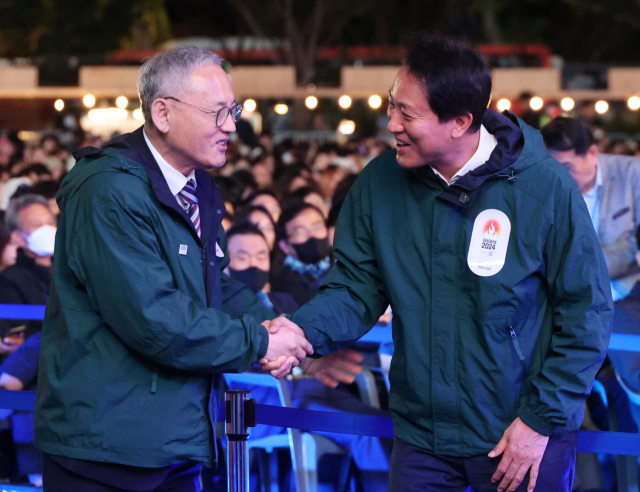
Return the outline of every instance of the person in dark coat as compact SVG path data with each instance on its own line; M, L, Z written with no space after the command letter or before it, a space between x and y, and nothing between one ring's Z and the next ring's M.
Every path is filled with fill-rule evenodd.
M312 349L297 329L270 334L260 322L274 317L247 287L221 275L228 263L226 234L220 226L225 209L219 189L207 170L224 166L227 143L241 112L219 56L197 47L183 47L158 54L141 66L138 87L146 124L134 132L117 137L102 149L84 148L75 154L77 163L63 181L57 199L61 211L53 269L52 289L42 329L42 348L35 413L35 444L43 453L44 491L177 490L199 492L201 467L216 464L215 426L218 401L219 372L243 372L262 356L279 360L285 369L300 363Z
M298 202L284 209L278 222L279 246L286 256L282 266L272 279L272 292L287 292L292 296L297 304L301 305L309 301L315 294L328 275L331 267L331 248L328 241L328 230L322 214L315 206L302 202Z
M11 232L11 240L19 246L16 263L0 272L0 303L13 304L44 305L49 298L51 283L51 269L56 230L56 219L45 198L34 194L27 194L11 200L7 209L6 218L7 227ZM3 341L0 345L0 353L8 354L14 350L20 342L41 329L42 321L16 320L2 320L0 322L0 335Z
M260 299L263 305L277 314L291 314L297 310L299 306L288 292L273 292L269 281L270 263L270 253L268 243L261 231L251 223L246 221L234 225L227 233L228 241L229 261L228 273L231 278L247 285Z
M364 168L346 198L337 223L333 251L336 263L316 296L289 319L280 317L270 323L269 332L294 324L302 328L318 354L326 354L365 335L390 304L393 309L394 352L390 370L390 402L395 434L389 483L389 491L460 491L471 485L474 491L572 491L578 430L584 415L584 404L608 348L613 310L607 265L584 200L572 176L545 151L541 134L511 113L487 109L491 93L491 73L476 50L460 41L423 34L415 36L389 93L388 128L396 139L397 149L377 157Z

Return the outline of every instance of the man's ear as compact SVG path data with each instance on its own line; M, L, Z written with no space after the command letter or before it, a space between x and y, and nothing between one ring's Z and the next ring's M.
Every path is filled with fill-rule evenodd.
M470 113L466 113L466 114L453 118L454 125L452 131L452 138L458 138L464 135L467 131L471 125L473 121L473 117Z
M151 110L151 116L154 126L162 133L166 133L169 131L170 115L170 109L167 100L163 99L157 99L152 103Z
M16 231L12 231L10 235L10 242L15 245L19 247L25 247L28 245L27 241L23 238L17 230Z
M280 240L279 239L278 244L283 252L288 255L290 255L296 258L297 258L297 255L294 248L285 240Z
M593 159L597 159L599 155L598 145L594 144L590 146L587 152L587 155Z

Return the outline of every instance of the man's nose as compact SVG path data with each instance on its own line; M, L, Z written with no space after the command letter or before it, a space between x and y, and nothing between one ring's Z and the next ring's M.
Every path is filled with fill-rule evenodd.
M232 133L236 131L236 125L233 116L229 114L226 119L224 123L222 124L220 128L222 132L228 133Z
M399 133L401 133L404 129L403 125L401 124L399 116L397 116L397 112L393 112L389 120L387 127L389 132L394 134Z

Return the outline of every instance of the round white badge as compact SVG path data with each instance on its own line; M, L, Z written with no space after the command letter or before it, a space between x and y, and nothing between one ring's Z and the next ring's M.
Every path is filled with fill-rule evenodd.
M502 211L495 209L489 209L480 213L475 220L467 258L469 267L474 274L484 277L495 275L503 268L505 262L511 227L510 220Z

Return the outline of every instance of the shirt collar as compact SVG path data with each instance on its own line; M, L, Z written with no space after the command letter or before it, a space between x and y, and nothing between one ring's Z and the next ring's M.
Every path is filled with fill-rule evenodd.
M603 184L601 173L601 167L599 166L598 165L597 170L596 179L594 187L585 193L584 194L583 196L587 196L596 195L597 193L598 188Z
M146 143L159 166L160 169L167 183L172 194L175 196L182 190L189 180L193 180L197 188L195 176L195 172L193 169L187 177L181 173L169 164L155 148L147 137L146 133L143 128L143 135Z
M438 177L439 177L449 185L453 184L457 179L487 162L489 159L491 154L497 145L497 140L495 136L488 132L484 125L481 125L480 130L479 129L480 135L478 147L475 152L466 164L452 177L450 182L447 181L442 174L432 167L431 168Z

